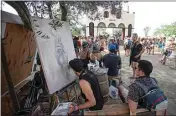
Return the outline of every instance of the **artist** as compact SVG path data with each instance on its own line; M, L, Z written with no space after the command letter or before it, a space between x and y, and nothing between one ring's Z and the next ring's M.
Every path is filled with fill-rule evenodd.
M84 64L81 59L76 59L78 58L71 60L69 63L70 66L78 77L79 77L79 83L81 90L82 97L85 99L85 103L80 105L71 105L69 110L68 114L70 114L74 111L76 111L84 109L88 109L92 111L95 110L100 110L102 109L104 104L103 97L101 93L99 83L96 77L93 73L94 72L89 71L84 69Z

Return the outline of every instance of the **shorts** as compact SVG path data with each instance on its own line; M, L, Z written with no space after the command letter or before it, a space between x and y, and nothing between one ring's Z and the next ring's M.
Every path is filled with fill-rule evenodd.
M171 55L171 51L166 50L163 54L166 56L170 56Z
M135 56L130 56L129 65L129 67L132 63L133 62L138 62L140 59L140 57L136 58L133 57Z
M126 45L126 49L130 49L130 46L128 45Z
M78 53L79 53L79 48L75 48L75 52Z
M136 58L131 58L131 61L134 62L138 62L140 59L140 57Z

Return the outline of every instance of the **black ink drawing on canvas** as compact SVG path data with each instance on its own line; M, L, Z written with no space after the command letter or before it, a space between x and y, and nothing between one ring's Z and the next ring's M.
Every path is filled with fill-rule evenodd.
M55 51L57 53L55 53L58 65L59 65L63 68L60 69L63 71L64 75L64 77L68 78L70 75L70 69L68 67L69 64L67 63L69 62L68 59L68 52L65 50L61 40L59 36L56 38Z
M41 55L41 60L45 76L47 84L50 94L51 94L57 91L70 83L75 80L76 77L74 73L68 65L69 60L73 59L76 57L74 49L73 42L69 28L69 26L68 22L62 22L64 23L59 22L53 22L52 20L48 19L34 19L34 24L33 26L35 31L36 37L36 41L38 46L40 57Z

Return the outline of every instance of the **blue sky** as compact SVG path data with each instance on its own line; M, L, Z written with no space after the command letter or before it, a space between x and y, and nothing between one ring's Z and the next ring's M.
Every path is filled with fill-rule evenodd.
M129 6L130 12L135 12L135 30L133 30L139 34L139 36L144 36L144 33L143 28L147 26L150 26L151 28L149 35L152 35L155 29L161 25L165 24L169 24L175 21L176 21L176 2L130 2L124 5L124 10L127 10L127 6ZM8 5L6 5L1 8L6 11L8 8L8 11L12 13L17 14L15 10ZM82 23L86 24L86 19L84 18L83 17Z

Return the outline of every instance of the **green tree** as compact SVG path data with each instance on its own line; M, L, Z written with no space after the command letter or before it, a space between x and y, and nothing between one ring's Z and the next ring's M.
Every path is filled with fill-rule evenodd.
M176 36L176 22L175 22L173 23L172 23L168 25L161 25L160 28L157 28L154 33L154 35L163 35L167 37L172 36Z
M147 26L143 29L144 31L145 37L148 37L148 34L151 28L148 26Z
M69 21L71 25L75 25L74 24L79 22L79 18L85 14L91 19L95 20L96 19L101 19L100 14L98 11L98 7L102 7L106 9L109 8L111 9L111 13L115 15L118 15L119 19L121 16L122 7L122 3L126 2L127 1L122 1L119 0L115 1L4 1L13 7L18 13L24 23L25 27L31 30L32 30L31 22L30 18L31 16L35 16L43 18L50 17L48 18L52 19L58 16L59 16L62 21ZM70 21L70 20L74 20L75 21ZM54 10L54 8L55 9L55 13Z
M71 30L73 36L77 36L81 34L81 27L80 27L74 26L76 27L72 27Z
M86 33L86 25L82 25L80 26L71 26L71 29L72 35L76 36L77 34L77 36L82 34L85 35Z
M84 35L86 35L86 25L82 25L82 28L81 28Z

